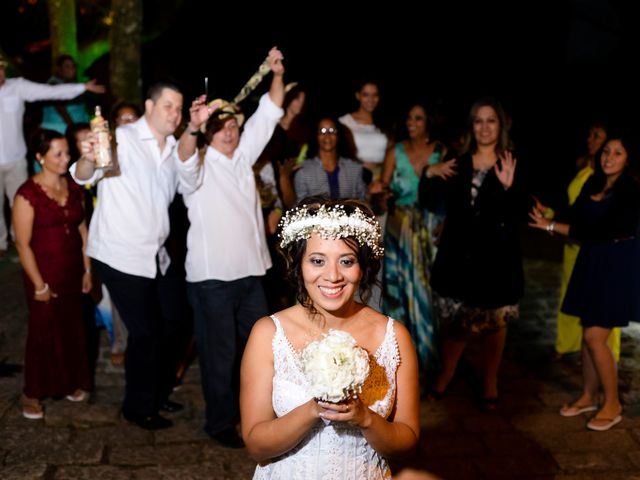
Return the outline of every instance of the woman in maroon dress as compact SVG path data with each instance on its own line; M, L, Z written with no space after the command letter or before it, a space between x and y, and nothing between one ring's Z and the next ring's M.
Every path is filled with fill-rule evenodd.
M84 253L87 234L83 210L83 191L66 176L69 159L68 144L63 135L50 130L41 130L34 136L33 149L43 170L24 183L17 192L13 209L13 220L16 236L16 245L24 272L25 288L29 310L29 320L24 372L24 389L22 398L23 416L32 419L43 418L42 398L66 396L70 401L83 401L90 386L81 304L81 293L91 289L90 260Z

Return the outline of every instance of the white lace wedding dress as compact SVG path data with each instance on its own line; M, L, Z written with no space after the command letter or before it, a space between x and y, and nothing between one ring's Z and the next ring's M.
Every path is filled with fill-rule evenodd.
M296 447L279 457L274 458L257 467L253 479L319 480L352 480L389 479L391 474L387 461L369 445L359 429L340 422L330 422L326 425L321 419ZM276 330L272 343L275 369L272 400L275 413L280 418L312 397L307 392L307 383L301 368L300 355L293 348L286 336L279 320L272 315ZM372 410L386 419L390 414L395 401L396 387L396 373L400 360L397 342L393 326L394 321L389 318L384 339L375 354L370 357L370 373L359 397Z

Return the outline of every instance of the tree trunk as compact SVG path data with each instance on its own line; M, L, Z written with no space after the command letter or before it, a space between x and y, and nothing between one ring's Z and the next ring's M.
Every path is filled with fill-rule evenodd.
M78 48L76 30L76 4L75 0L47 0L47 6L49 15L50 31L50 35L52 43L52 69L55 69L55 62L58 57L63 54L67 54L77 60L78 56Z
M114 103L120 101L132 102L138 105L142 105L141 54L141 41L143 5L143 0L112 0L113 22L111 26L110 41L110 80L111 92Z

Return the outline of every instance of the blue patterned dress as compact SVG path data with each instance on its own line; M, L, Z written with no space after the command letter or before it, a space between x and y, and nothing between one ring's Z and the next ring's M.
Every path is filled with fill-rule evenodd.
M438 358L435 341L434 320L431 307L430 270L435 250L432 239L433 228L442 220L442 216L424 209L418 205L418 188L420 176L416 174L402 143L398 143L395 147L396 165L390 187L395 199L395 206L390 209L386 225L385 240L383 311L388 312L390 316L402 322L408 329L412 337L418 356L421 370L430 370L437 366ZM429 159L429 166L440 162L442 157L442 147L438 144Z

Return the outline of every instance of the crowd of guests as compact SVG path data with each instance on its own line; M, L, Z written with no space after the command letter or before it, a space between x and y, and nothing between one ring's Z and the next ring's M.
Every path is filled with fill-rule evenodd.
M275 47L267 54L272 83L247 121L238 105L201 96L192 101L183 123L184 97L177 85L161 81L149 87L142 115L134 104L119 104L114 110L114 167L110 170L95 168L96 138L85 118L72 116L82 91L104 92L96 83L76 84L73 58L60 58L54 86L6 78L6 62L0 57L0 192L12 201L15 241L23 268L30 317L22 405L24 417L37 420L45 415L41 400L48 397L83 401L91 390L96 348L94 309L103 283L113 301L113 361L124 362L126 383L122 417L150 431L173 425L164 414L184 408L169 398L188 351L191 323L197 347L206 412L205 432L226 447L244 446L261 462L255 478L270 478L296 469L317 477L332 465L318 461L340 453L353 468L368 472L364 479L389 475L386 457L412 448L417 443L419 392L434 402L444 397L468 342L482 342L478 400L484 410L495 410L499 403L498 374L510 322L518 318L524 286L519 230L525 225L567 238L555 356L581 350L585 381L582 396L559 411L565 417L596 411L587 428L605 431L622 420L616 373L621 327L639 319L638 242L640 191L632 170L637 160L636 146L628 135L599 123L590 127L587 153L578 160L576 177L569 186L567 205L547 207L529 192L509 134L512 121L496 98L481 98L472 105L458 146L447 145L439 135L428 104L412 102L399 129L388 129L379 117L380 88L374 80L363 80L355 90L356 110L337 118L323 113L312 123L304 115L310 95L299 83L284 84L283 54ZM296 357L310 339L333 328L349 332L369 353L380 377L349 402L333 404L307 397ZM25 142L19 128L25 100L72 100L45 106L47 123L32 137L37 173L27 180ZM188 223L182 245L174 236L180 229L169 215L177 197L183 200ZM7 249L7 233L0 221L0 251ZM342 434L361 446L348 453ZM294 241L282 233L285 228L298 229ZM242 417L242 439L235 427Z

